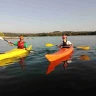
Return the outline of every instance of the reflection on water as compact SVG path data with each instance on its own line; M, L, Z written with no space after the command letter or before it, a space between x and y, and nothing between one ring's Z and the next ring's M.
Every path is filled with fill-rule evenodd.
M12 58L8 58L6 59L0 60L0 67L2 66L6 66L16 63L14 62L18 62L21 66L22 69L25 69L25 66L24 61L26 57L26 55L27 57L29 53L25 53L21 55L22 56Z
M0 66L6 66L11 64L15 64L13 63L18 61L18 59L16 58L9 58L1 60L0 61Z
M67 67L72 61L73 51L71 54L59 60L54 61L50 63L47 69L46 75L47 74L48 74L53 71L54 71L55 67L62 63L63 63L63 68L66 69L67 69ZM90 60L90 57L87 55L83 54L79 56L78 59L81 60Z
M72 58L68 58L68 60L64 61L63 67L65 68L63 69L66 69L69 63L70 64L72 62Z
M20 59L19 64L20 64L22 69L25 69L25 62L24 64L25 57L21 58Z
M10 65L15 63L16 62L17 62L21 65L22 69L25 69L25 66L24 61L25 57L23 57L18 59L16 58L11 58L5 59L0 61L0 67L2 67Z
M90 60L90 57L87 55L79 55L81 56L77 59L84 60Z
M48 74L52 71L54 71L55 67L59 65L59 64L63 62L64 64L63 63L64 70L68 65L68 64L72 62L72 58L73 52L72 53L63 58L60 59L52 62L49 64L46 74Z

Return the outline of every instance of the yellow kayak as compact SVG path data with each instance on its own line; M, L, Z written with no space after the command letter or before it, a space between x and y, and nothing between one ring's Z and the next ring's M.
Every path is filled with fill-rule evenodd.
M32 45L31 45L29 46L28 46L27 50L23 49L21 49L15 48L2 54L0 54L0 61L4 59L11 58L15 58L13 57L20 58L23 56L26 56L32 49Z

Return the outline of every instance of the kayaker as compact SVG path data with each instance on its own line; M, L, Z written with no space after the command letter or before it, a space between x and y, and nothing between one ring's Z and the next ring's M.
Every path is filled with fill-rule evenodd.
M20 40L14 43L13 43L9 41L8 43L12 46L17 46L17 48L21 49L25 48L25 50L28 46L26 42L24 41L24 37L22 36L19 37Z
M56 46L60 48L69 47L73 45L68 39L67 41L67 36L65 35L63 35L62 38L63 41L62 42L59 46L57 44Z

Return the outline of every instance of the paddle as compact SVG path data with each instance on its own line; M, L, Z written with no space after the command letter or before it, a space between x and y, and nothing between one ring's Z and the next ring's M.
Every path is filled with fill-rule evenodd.
M10 42L12 45L13 43L5 39L1 37L0 36L0 40L3 40L9 43Z
M90 47L86 45L87 46L80 46L76 47L79 49L88 50L90 49Z
M52 43L48 43L44 46L48 47L57 46L58 48L58 45L50 44ZM69 46L65 46L65 48L69 48Z
M0 39L5 41L9 42L9 41L1 37L0 38Z
M59 49L59 47L60 46L56 45L49 43L48 43L44 46L49 47L57 46ZM62 47L65 48L70 48L70 46L64 46L66 47Z
M48 43L44 46L50 47L55 46L57 45L50 44L52 43Z
M78 47L74 46L72 47L76 48L86 50L90 49L89 46L76 46ZM58 48L58 45L50 44L52 43L48 43L44 46L49 47L57 46Z

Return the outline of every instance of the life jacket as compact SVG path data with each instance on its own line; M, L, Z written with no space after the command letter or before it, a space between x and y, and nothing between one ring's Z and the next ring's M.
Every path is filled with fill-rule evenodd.
M23 42L18 41L18 47L19 49L23 49L24 47L24 42L25 44L24 40Z
M67 46L67 43L63 41L62 48L65 46Z

